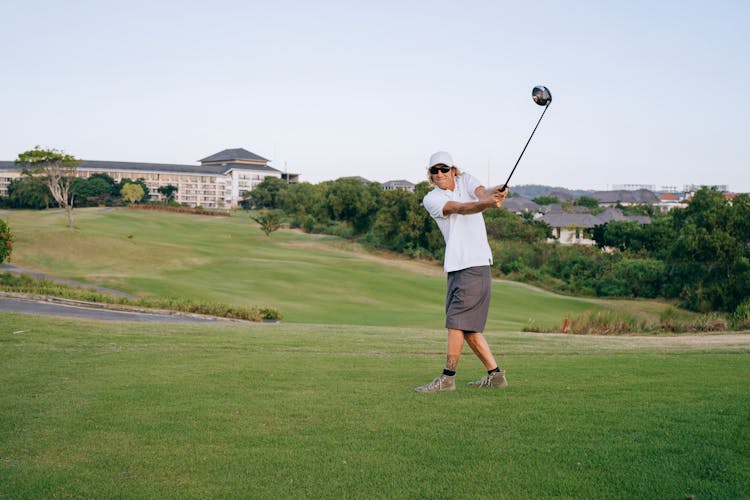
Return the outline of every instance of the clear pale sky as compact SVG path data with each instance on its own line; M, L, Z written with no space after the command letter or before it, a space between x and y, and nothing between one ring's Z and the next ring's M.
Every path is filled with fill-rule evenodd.
M191 164L222 149L242 147L272 160L276 168L302 174L303 180L313 182L355 175L382 182L391 179L423 180L428 155L437 150L449 150L459 166L492 185L504 181L543 109L531 101L531 88L540 83L550 88L554 99L513 179L513 184L542 184L572 188L606 189L618 184L682 185L687 184L726 184L734 192L750 192L748 80L750 76L750 2L746 1L371 1L68 1L0 1L0 111L0 160L14 160L19 153L38 145L62 150L82 159Z

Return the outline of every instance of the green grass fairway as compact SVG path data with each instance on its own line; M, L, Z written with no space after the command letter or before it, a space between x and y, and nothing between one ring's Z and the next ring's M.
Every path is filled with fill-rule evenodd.
M76 209L76 231L69 231L62 211L3 211L0 216L9 223L17 239L11 263L25 268L118 289L142 296L151 295L251 306L267 306L279 308L286 322L436 328L442 327L445 278L439 266L400 259L377 258L357 249L347 241L286 230L277 231L268 238L244 212L228 218L117 209ZM531 321L541 325L562 326L564 319L592 309L622 307L623 301L593 301L559 296L519 284L499 281L494 284L488 331L520 330Z
M509 389L476 391L462 385L483 373L480 364L466 349L458 377L462 387L453 393L419 395L411 389L435 376L443 364L444 331L413 328L224 323L204 325L105 323L5 314L0 319L0 498L538 498L747 498L750 493L750 338L746 335L694 337L591 337L491 332L487 337L508 373Z

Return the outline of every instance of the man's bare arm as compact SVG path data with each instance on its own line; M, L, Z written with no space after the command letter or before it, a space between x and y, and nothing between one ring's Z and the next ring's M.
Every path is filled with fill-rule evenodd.
M500 187L496 187L488 190L482 186L476 188L475 193L479 199L477 202L465 202L465 203L450 201L445 204L443 208L443 216L454 214L466 215L479 213L489 208L493 208L500 207L507 194L507 190L503 191L499 191Z

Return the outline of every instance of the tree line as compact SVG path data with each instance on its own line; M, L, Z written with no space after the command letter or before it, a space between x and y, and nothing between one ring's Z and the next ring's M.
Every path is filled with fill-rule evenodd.
M118 182L106 173L95 173L86 178L78 177L76 173L80 160L62 151L54 149L45 149L37 147L19 154L15 163L21 167L22 176L11 181L7 189L7 196L0 198L0 207L11 208L42 209L58 206L66 210L70 229L74 228L73 208L89 206L115 206L150 201L150 191L143 178L132 180L125 177ZM158 192L163 195L167 203L172 203L178 188L172 185L158 187Z
M101 206L116 206L128 203L147 202L150 197L150 191L143 179L133 179L123 178L118 182L106 173L96 173L87 178L76 177L72 179L70 190L73 207ZM42 209L56 207L60 204L54 199L44 178L27 173L9 182L7 197L0 197L0 204L7 208ZM139 186L140 190L127 186L129 185Z
M664 214L654 213L651 224L615 221L596 227L591 231L596 247L547 243L552 228L528 215L518 216L503 209L486 211L484 215L495 264L494 271L496 275L567 293L605 297L659 298L676 299L686 308L700 312L750 310L750 196L738 195L730 202L714 188L703 188L697 192L687 207ZM413 192L400 190L386 191L377 183L364 184L358 179L346 178L314 184L288 184L279 178L268 177L245 196L244 205L265 211L256 219L268 234L278 227L283 217L293 226L310 233L327 233L358 241L372 248L389 250L413 257L443 260L444 244L440 231L421 205L422 198L432 187L426 182L419 183ZM0 207L41 209L60 205L68 210L71 229L73 225L72 210L73 206L116 205L148 201L151 194L143 179L116 181L104 172L81 178L73 176L77 160L55 150L43 150L38 147L19 155L17 162L24 165L23 176L10 182L7 196L0 199ZM178 189L174 186L163 186L158 191L170 201ZM588 206L591 200L584 199L580 204ZM0 241L10 249L11 242Z
M520 216L503 209L484 211L485 222L494 258L494 271L497 276L535 284L566 293L604 297L655 298L674 299L688 309L701 312L718 311L733 312L739 308L750 309L750 197L745 194L736 196L730 203L716 188L701 188L686 208L677 208L665 214L654 213L651 224L615 221L595 227L590 233L597 246L567 245L547 242L552 228L528 215ZM247 201L256 208L282 213L292 226L313 233L327 233L357 240L370 247L390 250L417 258L443 259L444 246L442 235L421 204L422 197L432 188L426 181L418 184L413 191L384 191L378 183L365 184L356 179L346 178L314 184L304 183L289 185L279 178L268 177L251 192Z

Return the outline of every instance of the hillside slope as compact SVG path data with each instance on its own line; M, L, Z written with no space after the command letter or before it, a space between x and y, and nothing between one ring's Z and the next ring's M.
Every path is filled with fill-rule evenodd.
M239 213L230 218L114 209L77 209L76 230L66 229L63 212L57 211L4 211L1 216L9 223L16 237L13 264L28 269L117 289L136 295L155 295L243 305L271 306L280 309L286 322L442 328L445 279L438 264L412 261L398 257L374 255L345 240L283 229L266 236L246 214ZM551 325L563 324L564 318L592 309L620 307L615 303L565 297L516 283L496 281L493 288L493 300L487 330L517 331L530 322Z

